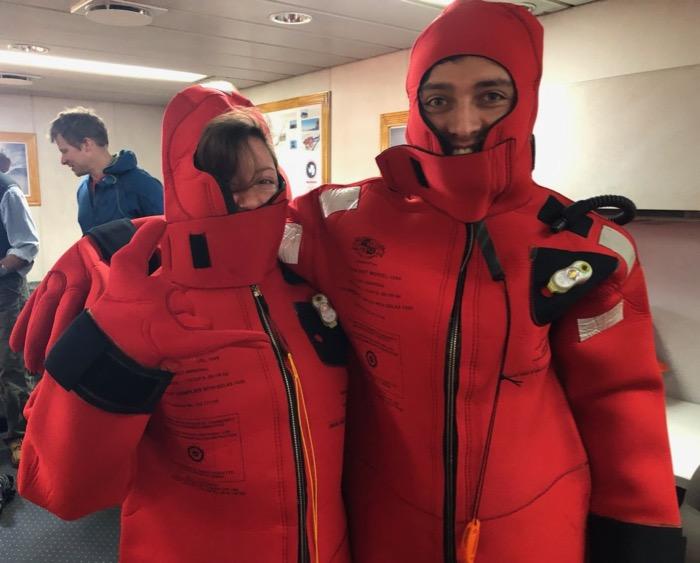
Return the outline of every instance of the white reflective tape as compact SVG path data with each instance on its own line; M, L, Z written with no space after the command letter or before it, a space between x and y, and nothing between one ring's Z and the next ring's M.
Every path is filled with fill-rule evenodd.
M278 252L278 256L281 261L287 264L298 264L299 254L302 237L302 225L295 223L286 223L283 236Z
M358 207L360 190L360 186L354 186L350 187L329 189L321 193L319 197L320 203L324 217L326 218L333 213L340 211L355 209Z
M598 316L591 318L577 319L579 336L579 341L582 342L594 336L615 325L623 320L623 302L621 301L608 311Z
M603 226L599 239L599 244L608 248L621 255L627 265L627 272L630 273L634 264L636 257L634 246L627 237L618 231L608 226Z

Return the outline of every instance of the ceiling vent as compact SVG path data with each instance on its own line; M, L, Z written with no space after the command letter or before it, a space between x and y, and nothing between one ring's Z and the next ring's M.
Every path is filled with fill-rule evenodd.
M32 85L34 80L42 78L38 76L27 75L8 72L0 71L0 85L17 86L27 86Z
M73 14L79 14L94 22L106 25L125 27L145 26L152 23L154 16L161 15L167 12L167 9L124 0L115 1L107 0L83 0L73 5L69 11Z

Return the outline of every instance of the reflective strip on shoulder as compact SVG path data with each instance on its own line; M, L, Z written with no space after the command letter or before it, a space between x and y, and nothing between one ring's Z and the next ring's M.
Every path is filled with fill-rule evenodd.
M600 245L610 249L619 254L626 261L628 276L632 269L636 258L636 253L633 245L627 237L618 231L608 226L603 226L598 241Z
M299 254L302 237L302 225L295 223L287 223L285 226L284 232L278 252L278 257L283 263L290 264L298 264Z
M579 341L582 342L602 332L623 320L623 301L621 301L608 311L595 317L589 318L577 319L579 337Z
M336 212L349 210L357 208L359 203L360 186L351 186L353 187L333 188L322 192L319 197L320 203L324 217L325 218Z

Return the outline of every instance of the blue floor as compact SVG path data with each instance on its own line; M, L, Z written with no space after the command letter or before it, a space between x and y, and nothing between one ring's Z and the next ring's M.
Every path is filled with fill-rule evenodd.
M0 517L0 563L116 563L118 558L119 512L117 508L102 511L72 522L65 522L43 509L17 496L5 508ZM9 462L9 453L0 440L0 473L16 474Z

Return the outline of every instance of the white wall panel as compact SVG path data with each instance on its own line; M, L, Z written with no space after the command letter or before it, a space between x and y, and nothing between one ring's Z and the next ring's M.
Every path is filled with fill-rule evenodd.
M405 93L404 82L408 61L408 51L401 51L396 53L330 69L333 101L332 124L332 173L333 181L339 183L351 183L361 179L378 175L379 171L374 160L379 151L379 114L408 109L408 102Z
M544 79L545 83L569 83L675 67L700 64L700 2L696 0L601 0L572 9L556 13L540 18L545 30Z
M700 221L664 220L656 219L635 221L627 227L636 239L640 259L645 272L655 329L657 356L668 368L665 378L667 394L677 399L700 403L700 379L698 375L698 357L700 353L700 292L697 287L700 276Z
M700 86L700 65L633 74L565 85L546 85L542 87L539 118L535 130L537 142L537 163L534 177L542 184L560 191L573 200L608 193L617 193L628 196L642 209L700 210L700 97L697 93Z
M295 97L331 90L330 69L321 70L287 79L245 89L241 89L241 92L256 104L260 104Z
M110 148L116 150L120 148L132 148L136 154L139 165L162 182L161 137L162 109L151 106L132 104L114 104L114 122L110 129Z

